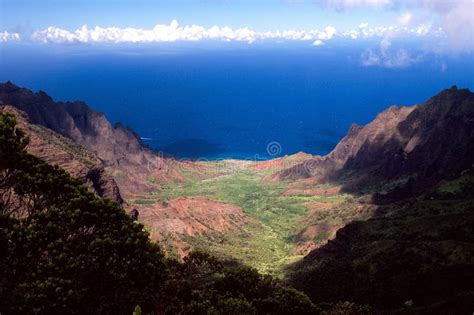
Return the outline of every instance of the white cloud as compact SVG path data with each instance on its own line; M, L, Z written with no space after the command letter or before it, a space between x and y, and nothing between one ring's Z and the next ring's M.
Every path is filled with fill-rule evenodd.
M432 22L440 28L442 28L446 36L448 45L446 46L449 51L461 52L474 51L474 0L400 0L398 2L400 7L411 9L412 15L411 20L434 20L426 22L432 24ZM400 16L398 21L403 23L403 16Z
M323 44L324 43L320 40L317 40L313 42L313 46L319 46Z
M395 21L402 26L407 26L417 21L418 24L433 25L437 28L443 29L448 41L447 49L451 51L460 52L465 52L474 51L474 0L314 0L314 2L339 9L352 9L357 7L390 9L394 10L407 11L399 16ZM348 31L349 36L354 39L361 36L355 31ZM420 28L420 32L424 31Z
M336 37L342 38L363 39L376 37L383 38L389 37L420 36L437 36L441 34L439 30L435 30L428 24L422 24L414 27L402 26L382 26L370 27L367 22L361 23L358 28L342 32L338 32L334 27L328 26L322 30L315 29L311 30L283 30L259 32L246 27L235 29L225 26L215 26L208 28L199 25L181 26L174 19L169 25L159 24L151 29L123 28L115 27L97 27L91 28L84 26L74 31L70 31L51 26L43 30L34 32L31 36L32 40L47 43L142 43L209 40L236 41L252 43L259 40L274 40L281 41L285 40L306 41L312 42L316 47Z
M409 25L413 18L413 14L411 12L407 12L405 13L404 13L397 18L398 23L402 25Z
M414 57L410 56L410 55L406 49L398 49L395 53L391 54L388 54L384 56L384 61L383 65L386 67L391 68L402 68L407 67L421 60L421 57Z
M292 30L260 32L255 31L246 27L243 28L233 29L227 26L222 27L216 26L207 29L202 26L197 25L185 26L180 26L175 19L168 25L159 24L151 29L123 28L113 27L99 27L89 28L85 26L74 31L70 31L51 26L46 29L34 32L32 35L32 40L48 43L140 43L163 42L188 41L213 40L232 41L240 41L252 43L258 40L272 39L281 40L292 40L315 41L326 41L332 39L335 35L337 31L334 27L329 26L322 30Z
M31 40L46 43L71 44L132 43L146 43L213 40L218 41L235 41L251 43L262 40L289 41L306 41L315 46L323 46L327 41L337 38L350 40L379 39L379 47L366 49L360 56L361 66L376 66L390 68L400 68L407 67L422 60L422 55L416 55L399 45L407 42L403 39L418 37L430 37L434 39L425 43L436 43L446 42L447 36L443 29L433 27L429 23L414 25L413 15L410 11L398 16L398 24L390 26L372 26L367 22L363 22L354 29L342 32L331 26L328 26L322 30L298 30L256 31L246 27L234 29L227 26L214 26L207 28L199 25L181 26L175 19L169 24L159 24L150 29L110 27L97 27L90 28L85 25L76 30L71 31L52 26L42 30L36 31L31 35ZM472 42L472 32L464 30L473 26L468 14L456 10L446 17L449 22L449 32L458 34L449 38L456 50L468 50L469 46L465 47L466 42ZM17 33L0 32L0 42L11 41L19 41L21 36ZM391 43L396 40L398 44L395 49ZM442 66L440 70L445 72L446 66Z
M332 38L336 33L337 32L335 28L330 26L329 26L325 28L324 31L319 33L318 35L318 39L321 40L327 40Z
M346 31L341 33L343 37L348 37L353 39L366 38L372 38L377 37L381 38L390 37L390 38L397 37L422 36L427 36L438 37L444 34L442 30L438 29L434 29L431 24L422 24L412 27L396 25L398 26L384 26L370 27L368 23L364 23L360 25L359 24L359 28Z
M10 33L6 31L2 31L4 32L0 32L0 42L15 41L19 41L20 39L20 35L17 33Z
M361 64L364 66L379 66L389 68L402 68L407 67L422 60L421 56L412 57L406 49L401 48L394 51L391 50L392 42L387 38L383 38L380 43L380 46L378 52L373 51L375 50L369 49L365 50L361 55Z
M367 66L373 66L380 65L381 62L380 57L378 54L374 53L372 49L368 49L362 53L361 57L361 61L362 65Z
M448 12L444 17L442 24L445 31L448 37L449 47L451 50L458 51L474 51L474 1L460 1L457 5L450 10Z

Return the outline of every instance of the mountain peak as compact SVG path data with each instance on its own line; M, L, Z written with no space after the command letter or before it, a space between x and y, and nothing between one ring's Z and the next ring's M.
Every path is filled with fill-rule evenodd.
M459 89L455 84L451 87L443 90L436 95L431 98L432 99L439 99L443 100L448 99L462 99L467 97L472 96L472 92L467 88L463 88Z
M0 91L11 92L15 91L20 89L20 88L9 80L4 83L0 83Z

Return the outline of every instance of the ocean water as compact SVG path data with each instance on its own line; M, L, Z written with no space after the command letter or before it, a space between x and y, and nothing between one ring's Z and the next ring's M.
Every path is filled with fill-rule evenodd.
M39 47L28 45L0 46L0 81L10 80L18 85L36 90L44 90L56 100L83 100L93 109L103 112L113 122L120 122L131 127L153 148L184 158L218 159L223 158L263 159L302 151L315 154L327 154L344 135L352 123L365 124L390 105L410 105L423 102L442 89L453 86L474 88L474 58L428 56L422 61L409 67L396 69L362 66L360 62L361 47L309 47L305 45L273 46L230 45L225 48L208 46L195 47L190 44L141 47L105 47L100 49L92 47Z

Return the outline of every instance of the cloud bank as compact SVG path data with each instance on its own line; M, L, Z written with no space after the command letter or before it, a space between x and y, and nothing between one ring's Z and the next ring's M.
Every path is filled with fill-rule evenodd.
M457 52L465 52L474 51L474 0L313 0L312 2L331 7L343 11L360 7L380 9L401 10L408 10L398 18L399 25L408 25L416 20L424 24L431 23L434 19L437 26L443 29L448 40L448 49ZM424 23L419 21L426 20Z
M403 25L389 26L385 26L369 27L369 25L366 21L365 23L360 24L358 28L343 32L342 35L344 37L348 37L353 39L366 38L364 39L371 38L398 37L419 37L426 36L437 37L444 36L444 31L440 28L433 28L431 24L421 24L416 26L410 27Z
M464 0L456 2L447 2L439 0L415 0L410 2L400 1L406 3L391 26L373 26L366 22L362 23L357 27L351 29L339 30L332 26L328 26L322 29L298 30L294 29L265 31L257 31L248 27L232 28L225 26L214 26L207 28L200 25L180 25L176 19L167 24L159 24L149 29L113 26L109 27L89 27L85 25L74 31L52 26L26 34L10 33L6 31L0 33L0 42L21 41L50 44L90 44L153 43L186 41L191 42L206 41L240 42L251 44L257 41L304 41L313 46L324 46L329 40L342 39L351 41L369 39L375 39L380 45L363 50L360 56L360 63L364 66L378 66L392 68L407 67L421 60L421 55L415 55L404 47L394 48L392 42L402 43L406 39L427 38L424 44L428 43L432 46L431 51L435 53L450 50L458 52L468 52L474 50L474 42L473 37L474 21L471 11L473 4ZM323 0L323 2L332 6L348 8L360 6L387 7L394 6L394 0ZM418 16L420 7L436 10L442 18L442 23L437 23L433 19Z
M367 49L362 53L361 58L361 64L364 66L380 66L388 68L404 68L409 66L422 60L422 56L420 55L413 57L407 50L402 48L391 51L390 48L392 45L391 41L387 39L383 39L380 43L380 48L376 51L372 49Z
M90 28L85 25L78 29L71 31L53 26L33 32L28 40L41 43L68 44L88 44L153 43L187 41L193 42L209 40L229 42L233 41L244 42L251 44L257 41L267 40L280 41L305 41L314 46L323 46L327 41L337 38L351 41L374 38L381 41L379 49L366 49L361 56L361 65L366 66L379 66L393 68L408 66L418 61L419 57L412 57L407 50L401 49L394 51L390 49L392 39L430 36L435 37L445 36L443 30L434 28L429 24L422 24L414 26L408 25L411 19L410 14L400 17L401 22L394 26L371 26L366 22L360 24L357 28L346 31L337 31L335 27L328 26L321 30L316 29L310 30L283 30L258 32L247 27L233 29L227 26L214 26L207 28L199 25L181 26L175 19L169 24L159 24L150 29L110 27L97 27ZM0 32L0 41L20 41L20 35L6 32Z
M261 40L288 41L309 41L315 46L319 46L334 38L343 38L354 39L378 37L382 38L390 34L390 36L425 36L430 35L437 36L443 34L442 30L434 30L429 23L411 27L405 25L397 26L390 26L370 27L367 22L360 24L358 28L347 31L338 32L334 26L328 26L321 30L316 29L308 30L296 30L256 31L246 27L234 29L227 26L213 26L208 28L198 25L192 25L180 26L178 21L174 20L169 24L159 24L150 29L110 27L101 27L97 26L90 28L86 25L72 31L53 26L33 32L29 39L34 42L49 43L83 44L98 43L153 43L166 42L189 41L193 42L206 40L227 41L234 41L251 43ZM6 32L0 32L0 41L20 40L19 34L13 34Z
M20 35L17 33L10 33L6 31L2 32L0 32L0 42L15 41L19 41L20 39Z
M322 44L324 41L329 40L335 36L337 30L333 27L329 26L322 30L292 30L260 32L255 31L246 27L235 29L226 26L222 27L216 26L207 29L201 25L180 26L177 20L173 20L169 25L159 24L151 29L125 28L113 27L98 27L90 28L85 25L81 28L74 31L65 30L57 27L51 26L46 29L34 32L32 35L32 40L46 43L143 43L164 42L187 41L215 40L226 41L238 41L252 43L258 40L264 40L268 39L279 40L303 40L316 42Z

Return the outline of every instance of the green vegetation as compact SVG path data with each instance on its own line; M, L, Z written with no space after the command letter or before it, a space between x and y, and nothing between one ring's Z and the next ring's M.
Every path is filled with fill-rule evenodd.
M109 200L98 198L64 171L26 153L27 140L22 131L16 128L14 115L1 113L0 118L0 314L226 314L288 314L294 312L298 314L331 314L334 306L321 308L313 304L306 295L294 289L282 286L272 276L259 274L257 270L234 263L224 263L208 254L195 252L185 257L183 262L164 257L158 245L149 241L147 233L142 225L134 221L115 203Z
M159 299L162 291L161 284L166 278L166 264L158 246L149 242L147 235L140 224L135 224L119 206L111 201L97 198L76 180L72 178L64 171L52 166L26 153L25 148L27 144L22 131L16 128L14 116L1 113L0 118L0 307L1 314L110 313L130 313L137 303L149 311Z
M155 200L150 199L138 198L136 199L130 199L131 202L143 205L151 205L155 203Z
M423 194L380 206L376 209L377 215L366 221L355 221L347 225L339 232L340 236L326 246L322 255L309 257L293 266L289 281L297 288L305 292L316 302L346 300L362 304L368 304L380 310L395 310L400 313L421 313L425 314L454 313L458 314L468 313L474 306L474 250L474 196L469 176L466 174L457 179L427 188Z
M186 241L194 247L204 251L208 251L219 257L236 259L255 268L261 272L271 274L275 276L282 276L282 271L287 264L296 260L302 256L291 254L295 247L294 235L300 231L302 227L300 222L308 213L308 208L303 204L310 202L339 203L347 199L349 195L323 196L310 196L306 195L288 196L282 196L288 188L286 183L264 182L264 174L243 169L225 175L199 180L195 179L189 180L182 184L171 184L165 187L160 191L152 194L146 202L159 201L168 201L179 197L206 196L212 199L238 206L258 224L252 223L246 225L243 230L237 233L229 233L225 235L210 235L193 238L187 237ZM144 199L139 201L141 203L145 203Z
M96 162L96 158L90 152L80 145L75 143L69 139L57 134L51 130L42 126L38 125L30 125L31 131L41 139L47 143L59 148L73 155L75 159L81 161L85 165L89 167L95 166Z

